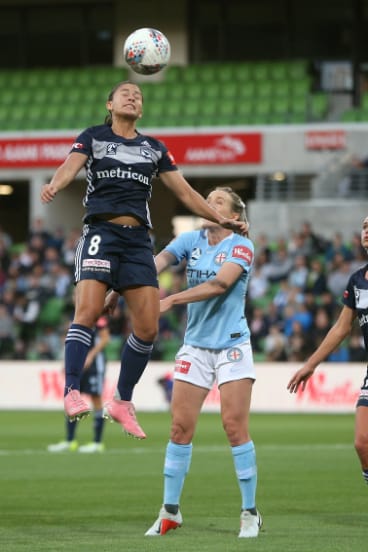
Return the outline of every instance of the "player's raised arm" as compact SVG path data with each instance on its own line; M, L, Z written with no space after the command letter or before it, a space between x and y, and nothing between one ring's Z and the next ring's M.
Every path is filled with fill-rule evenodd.
M58 168L55 172L51 181L43 186L41 192L41 199L43 203L48 203L52 201L57 193L71 183L85 164L87 156L81 153L72 152Z

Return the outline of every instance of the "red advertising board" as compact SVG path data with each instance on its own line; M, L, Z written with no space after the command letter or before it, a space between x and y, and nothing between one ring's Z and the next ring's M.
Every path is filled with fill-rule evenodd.
M201 134L173 134L154 136L164 142L174 157L178 165L215 165L260 163L262 159L262 135L258 133L243 133L229 132L231 133ZM62 137L47 137L8 138L0 137L0 168L42 168L55 167L62 163L70 150L75 138L66 136Z
M323 131L309 131L305 133L305 145L306 149L311 150L342 150L346 148L346 132L342 130L327 130Z

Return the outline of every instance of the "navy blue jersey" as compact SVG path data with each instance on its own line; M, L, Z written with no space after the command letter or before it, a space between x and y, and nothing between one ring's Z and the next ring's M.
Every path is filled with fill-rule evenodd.
M152 227L148 205L151 195L153 178L161 173L177 170L174 159L163 143L152 137L139 134L133 139L129 139L116 135L109 125L104 124L86 129L77 138L70 151L80 153L88 156L85 166L87 173L87 188L83 203L86 210L84 221L88 223L93 215L108 213L115 215L132 215L138 218L148 227Z
M366 273L368 276L368 265L364 266L352 274L348 282L343 298L343 304L356 311L364 340L366 350L368 351L368 281L366 278Z

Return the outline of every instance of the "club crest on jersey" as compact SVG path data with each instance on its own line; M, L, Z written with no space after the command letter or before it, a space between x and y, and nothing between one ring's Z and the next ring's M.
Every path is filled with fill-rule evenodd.
M106 148L106 154L109 155L116 155L118 144L114 143L109 143Z
M194 248L191 254L191 256L188 262L189 266L195 266L197 262L201 255L201 249L197 247L195 248Z
M226 252L219 252L215 257L214 262L219 265L222 265L225 261L227 257L227 256Z
M232 347L234 348L229 349L227 353L227 359L232 362L238 362L242 360L243 359L243 355L242 350L236 347Z
M146 147L141 147L140 150L140 154L144 157L150 159L152 159L152 150L150 148Z

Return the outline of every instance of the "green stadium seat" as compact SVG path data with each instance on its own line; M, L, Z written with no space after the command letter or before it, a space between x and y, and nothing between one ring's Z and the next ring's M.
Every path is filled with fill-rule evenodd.
M187 97L187 91L185 87L179 82L179 83L171 83L168 89L168 98L169 102L173 101L180 100L180 101Z
M266 115L266 116L270 114L272 110L272 100L269 98L258 98L256 102L254 104L254 112L256 116L262 116Z
M182 77L183 82L188 84L189 83L194 83L198 82L199 78L199 66L197 65L188 65L183 72Z
M174 65L170 65L164 70L163 77L165 82L168 83L172 84L176 84L181 81L182 77L183 70L185 70L186 69L182 66Z
M269 68L269 77L274 80L277 81L284 81L288 79L288 67L287 62L285 62L279 61L281 62L276 62L270 63Z
M290 81L290 91L291 95L297 96L304 95L308 94L310 90L310 78L305 76L299 79L294 81Z
M242 82L238 82L238 92L239 100L248 99L252 98L255 96L256 92L256 87L254 82L250 80Z
M216 64L209 64L207 65L202 65L199 71L198 77L201 82L206 83L212 83L217 81L218 79L217 75L218 75L219 70Z
M182 109L182 114L185 119L187 119L194 116L196 117L200 117L201 109L200 103L195 101L193 102L187 102L183 104Z
M288 80L282 80L274 82L273 87L273 93L275 96L282 97L289 97L290 95L290 84Z
M221 100L218 104L217 112L219 116L219 117L226 118L227 116L228 120L231 120L233 115L235 115L235 109L234 102L229 100Z
M358 114L358 110L356 109L346 109L348 110L344 111L340 117L340 121L344 123L356 123L358 120L359 115Z
M239 100L238 99L239 93L239 87L237 83L233 81L232 81L228 83L219 83L220 87L220 96L224 98L231 99L235 101Z
M259 63L254 63L252 74L254 79L257 80L264 81L270 78L269 69L270 65L268 63L264 62L257 62Z
M288 63L288 75L291 79L296 80L302 79L306 77L308 74L308 62L305 60L297 60L289 62Z
M272 101L272 112L275 114L286 116L289 112L289 99L286 97L274 97Z
M321 120L325 118L328 112L328 106L329 102L328 95L323 92L319 93L315 93L311 95L309 99L310 109L310 115L312 119L317 120Z
M252 99L242 99L236 106L236 114L241 118L245 117L248 118L253 113L254 107L254 103Z
M234 66L233 71L233 79L239 83L243 83L248 82L252 80L252 72L251 65L248 63L242 63L244 64L239 63Z
M274 85L272 81L268 80L259 80L256 85L256 97L259 98L264 98L273 96L274 92Z
M199 100L202 98L203 88L202 84L199 82L193 82L188 85L186 89L186 98L190 100Z
M155 83L151 85L150 94L150 101L154 101L153 102L166 100L168 97L168 93L169 87L164 83Z
M215 99L210 99L200 105L200 117L213 117L217 115L218 111L218 101Z
M220 100L222 97L222 93L223 85L221 86L219 82L209 82L203 86L202 96L201 96L204 101L206 101L209 99L213 99Z
M234 79L234 65L231 63L225 63L221 64L221 63L217 65L216 78L220 83L224 83L227 87L228 86L233 83Z
M56 297L51 297L53 298L48 299L41 309L38 319L38 324L42 326L58 326L61 322L64 311L65 305L64 299Z
M368 92L366 92L362 94L361 101L361 108L366 111L368 111Z

